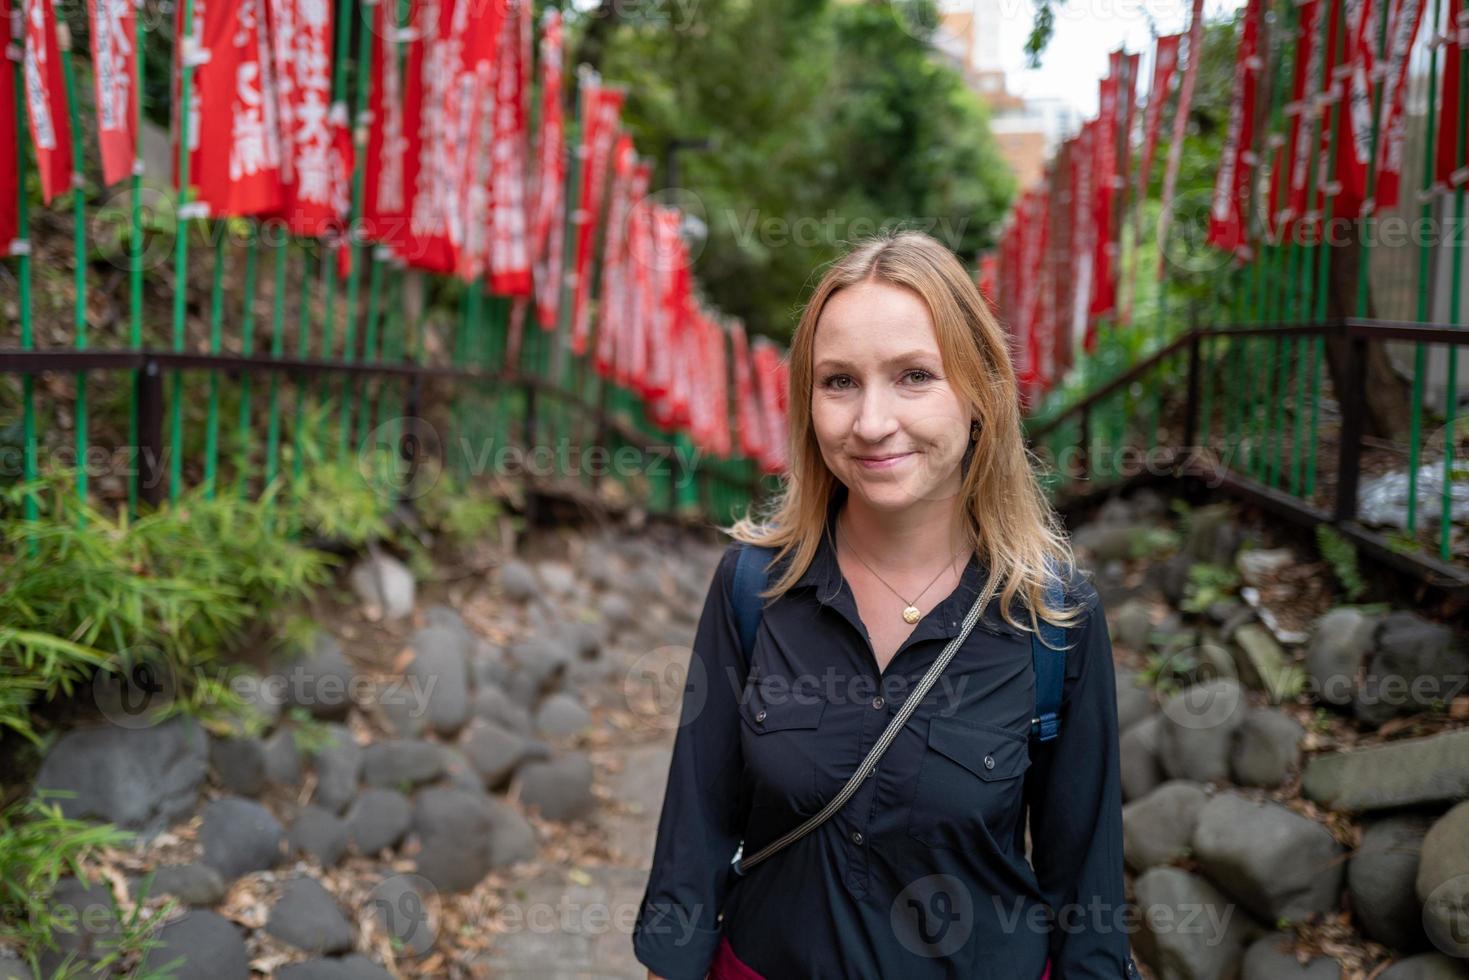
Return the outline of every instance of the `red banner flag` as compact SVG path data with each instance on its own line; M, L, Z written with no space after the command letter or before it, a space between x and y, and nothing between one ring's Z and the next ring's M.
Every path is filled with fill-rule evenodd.
M376 0L373 16L373 70L369 92L369 125L365 150L362 225L362 235L400 251L406 239L407 218L405 172L409 142L405 129L404 104L405 97L403 72L399 57L400 44L411 35L411 31L400 30L395 12L397 5L393 0Z
M1203 0L1193 0L1188 31L1188 60L1185 66L1175 113L1160 202L1160 215L1157 236L1159 256L1157 278L1162 279L1168 252L1167 243L1172 214L1171 207L1181 163L1182 146L1202 54L1203 18Z
M1306 0L1297 7L1297 21L1290 97L1283 110L1288 120L1286 141L1280 164L1272 168L1271 194L1272 208L1268 216L1271 234L1278 242L1294 236L1306 209L1307 181L1311 160L1307 134L1314 118L1314 93L1308 97L1308 90L1318 76L1323 55L1318 19L1322 0Z
M526 183L529 76L531 59L532 25L530 0L510 0L496 64L495 105L491 188L490 290L505 296L528 296L531 291L531 272L528 236L528 192Z
M292 235L325 236L338 225L333 152L335 138L331 92L333 22L330 3L319 0L268 0L271 37L275 58L281 139L281 202L279 211ZM345 106L341 106L340 117L345 120Z
M624 339L622 348L625 353L619 358L620 371L617 377L618 383L641 391L646 382L649 362L649 338L651 334L652 287L651 264L654 260L652 204L646 198L651 178L651 164L640 162L634 166L629 193L630 205L628 227L627 275L629 279L627 307L628 329L619 332Z
M635 164L635 155L631 135L623 134L618 137L612 156L613 178L601 269L594 368L601 377L609 377L612 373L619 331L626 330L627 258L631 183Z
M1113 202L1118 161L1117 146L1122 51L1118 49L1111 54L1112 71L1099 84L1099 114L1096 123L1093 164L1096 176L1096 185L1093 197L1093 238L1092 287L1088 311L1091 316L1107 313L1115 308L1115 284L1112 261L1115 248L1112 231Z
M1344 128L1340 154L1340 176L1344 184L1342 198L1353 214L1370 199L1370 208L1391 207L1397 203L1401 181L1402 149L1406 126L1403 114L1409 55L1423 18L1424 0L1362 0L1354 37L1350 41L1354 47L1348 98L1350 125ZM1375 166L1369 166L1375 132L1377 141ZM1373 187L1367 187L1369 169L1373 171ZM1374 109L1377 114L1374 131Z
M440 39L444 61L453 75L444 91L443 113L449 135L443 147L451 182L448 228L450 242L454 252L454 272L467 282L477 277L486 265L488 249L489 196L488 179L496 89L494 64L504 12L504 0L459 0L453 3L449 29Z
M562 19L559 11L552 9L545 13L540 44L540 118L533 188L533 212L530 243L537 321L544 331L554 330L558 318L564 244L564 187L566 176L564 150L564 120L562 107L563 67Z
M1236 53L1231 110L1212 198L1207 242L1224 250L1238 252L1248 248L1245 211L1247 206L1255 126L1256 92L1263 61L1258 52L1259 24L1262 13L1260 0L1247 0L1240 41Z
M573 219L577 229L576 265L574 274L573 315L570 348L575 355L585 353L590 327L588 304L590 290L592 249L602 203L608 165L624 95L621 91L603 87L598 83L582 86L583 121L581 147L578 152L582 162L579 203Z
M73 168L62 61L52 0L24 0L24 78L32 144L40 172L43 200L48 202L72 186Z
M130 176L137 156L136 131L137 109L137 60L134 46L135 32L134 3L130 0L89 0L95 98L104 183L113 184Z
M19 161L18 157L15 78L15 64L10 57L23 58L18 38L11 35L12 22L11 11L8 6L0 7L0 49L5 55L0 61L0 132L4 132L4 139L0 143L0 258L14 254L17 247L19 196ZM9 0L10 4L21 0Z
M1169 87L1177 65L1181 34L1159 36L1156 40L1151 86L1144 118L1144 133L1140 159L1136 199L1140 201L1146 197L1151 167L1161 126L1163 110L1167 100Z
M1435 162L1435 179L1453 189L1469 181L1469 134L1465 130L1469 114L1461 114L1461 59L1469 45L1469 0L1450 0L1447 26L1444 36L1443 67Z
M408 139L404 180L409 225L400 254L409 265L444 274L453 271L453 253L448 235L447 213L451 203L452 184L445 147L449 136L443 109L451 74L441 41L452 15L451 0L414 0L411 38L406 63L404 127Z

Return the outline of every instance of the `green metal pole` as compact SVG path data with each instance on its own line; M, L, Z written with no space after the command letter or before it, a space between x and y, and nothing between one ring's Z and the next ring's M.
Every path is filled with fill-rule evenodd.
M17 229L14 249L18 259L19 312L22 350L34 350L32 317L31 274L28 203L26 192L27 105L25 99L25 83L21 61L12 61L12 66L16 104L17 209ZM23 423L22 474L26 482L35 481L38 471L36 421L34 399L34 375L26 372L22 377ZM25 520L34 521L39 517L39 506L35 494L27 492L22 503ZM37 543L33 538L29 544L31 554L35 553Z
M1451 512L1457 400L1457 379L1458 348L1448 348L1448 363L1445 393L1445 438L1440 525L1440 557L1446 561L1450 559ZM1456 139L1456 171L1464 171L1469 144L1469 51L1459 51L1459 82L1458 127ZM1456 326L1462 322L1462 298L1463 260L1457 257L1452 264L1450 298L1450 323ZM1464 229L1466 200L1466 185L1461 181L1454 191L1454 228ZM1456 244L1456 250L1463 246Z
M74 314L75 346L78 351L87 349L86 301L87 294L85 216L85 196L83 192L83 146L76 91L70 32L64 21L57 24L61 42L61 52L69 119L73 161L72 206L75 263ZM79 370L76 374L75 450L77 457L76 490L79 501L86 502L88 490L86 458L88 442L87 374ZM80 508L76 516L79 527L86 527L86 509Z
M129 280L130 314L130 346L135 350L142 346L142 300L143 290L141 206L143 161L141 155L141 134L143 130L143 96L141 85L145 72L144 17L134 17L134 56L136 60L134 134L134 161L130 192L130 257ZM135 373L130 399L128 444L133 473L141 473L138 464L139 422L138 418L139 392L137 383L139 376ZM137 515L138 489L136 476L128 481L129 513Z
M217 355L221 348L223 294L222 285L222 273L224 262L224 241L229 218L223 218L213 222L214 248L210 311L210 338L209 347L211 355ZM212 370L209 374L209 389L207 409L204 480L204 494L207 499L214 499L217 467L219 400L219 372Z
M190 132L189 121L193 82L194 58L202 54L194 48L193 0L184 0L184 6L181 43L176 47L182 66L179 109L178 194L179 201L175 256L175 289L173 309L173 351L182 353L185 346L185 325L188 276L188 225L191 199L190 172ZM183 437L182 396L182 371L176 368L170 374L172 392L171 417L170 501L177 500L181 490Z
M256 283L259 253L259 221L252 219L250 223L250 237L247 245L242 324L242 356L251 357L254 351L253 339L255 314ZM248 498L251 441L250 437L251 393L251 375L245 372L241 379L241 398L237 430L238 464L238 491L241 501Z

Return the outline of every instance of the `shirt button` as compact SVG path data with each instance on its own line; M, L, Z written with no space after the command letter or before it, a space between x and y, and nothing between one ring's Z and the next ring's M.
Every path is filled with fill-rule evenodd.
M1126 973L1130 976L1136 974L1136 969L1133 961L1129 958L1125 966Z
M983 762L986 769L993 769L995 766L995 761L992 755L985 755Z
M859 845L863 844L864 837L860 831L854 831L851 836L853 843Z
M872 706L874 709L881 710L885 704L884 697L878 696L872 700Z
M767 714L766 710L762 709L756 714L755 719L758 722L762 722L766 719Z

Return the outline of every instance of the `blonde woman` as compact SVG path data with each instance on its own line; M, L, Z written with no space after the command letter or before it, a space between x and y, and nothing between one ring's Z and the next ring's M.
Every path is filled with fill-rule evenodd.
M1114 672L1107 627L1098 593L1075 568L1069 542L1039 488L1025 447L1007 338L957 257L928 235L902 231L860 243L826 272L801 318L790 349L790 472L785 491L765 518L736 521L698 623L650 876L633 934L635 953L651 976L674 980L786 978L983 978L1025 980L1135 977L1124 905L1121 807ZM1037 738L1037 661L1036 633L1064 637L1064 674L1056 667L1059 727ZM736 606L736 570L742 550L756 547L768 585L747 661ZM850 782L854 789L833 813L828 806Z

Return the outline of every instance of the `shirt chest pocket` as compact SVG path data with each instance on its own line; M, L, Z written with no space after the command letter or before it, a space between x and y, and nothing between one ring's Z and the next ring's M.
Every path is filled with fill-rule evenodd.
M1023 775L1030 764L1028 737L999 727L937 718L931 720L926 747L921 760L909 821L909 834L929 846L969 849L986 842L994 849L1000 836L1010 832L1023 807Z
M825 699L790 695L763 697L757 692L740 705L742 747L748 773L753 782L753 807L802 813L814 812L820 803L815 794L815 757L819 749L819 728L827 703Z

